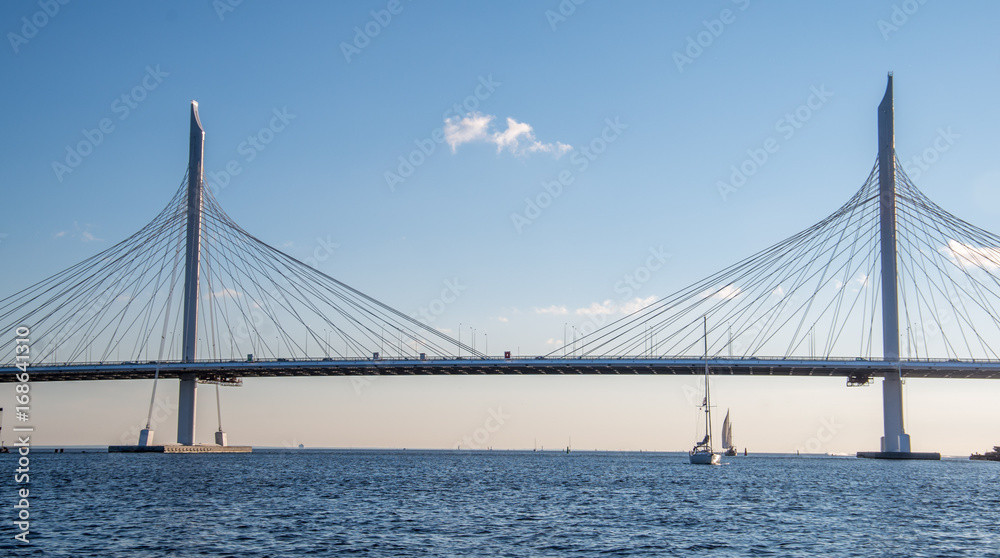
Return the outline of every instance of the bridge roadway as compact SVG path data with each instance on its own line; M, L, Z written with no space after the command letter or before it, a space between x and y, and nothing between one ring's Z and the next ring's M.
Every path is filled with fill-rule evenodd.
M200 361L193 363L171 362L139 362L85 363L61 365L39 364L28 367L31 381L106 380L151 379L159 365L161 378L176 378L183 373L194 373L206 380L244 377L457 375L691 375L704 373L704 360L690 357L684 358L651 357L639 358L570 358L522 357L507 359L500 357L450 357L421 359L280 359L247 361ZM708 360L713 375L819 377L843 377L862 382L871 377L879 377L898 368L896 363L881 360L841 359L719 358ZM898 366L904 378L947 378L1000 379L1000 361L916 360L903 360ZM0 382L14 382L19 369L12 367L0 367Z

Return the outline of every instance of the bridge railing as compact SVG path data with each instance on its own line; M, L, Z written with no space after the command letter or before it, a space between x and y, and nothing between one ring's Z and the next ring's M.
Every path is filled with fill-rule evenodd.
M600 361L702 361L704 357L696 355L652 356L641 355L629 356L559 356L524 355L511 357L499 356L429 356L422 358L390 357L333 357L255 358L251 360L229 359L198 359L194 364L201 366L209 364L263 364L286 363L298 364L313 363L347 363L368 362L372 363L459 362L492 362L559 361L589 362ZM832 357L736 356L731 357L713 356L708 359L709 363L734 362L824 362L841 364L851 362L879 363L897 361L886 361L880 358L842 357ZM41 368L127 366L174 365L182 364L181 360L146 361L142 360L122 361L87 361L67 363L34 363L32 368ZM898 361L902 363L946 363L999 364L1000 359L987 359L905 358Z

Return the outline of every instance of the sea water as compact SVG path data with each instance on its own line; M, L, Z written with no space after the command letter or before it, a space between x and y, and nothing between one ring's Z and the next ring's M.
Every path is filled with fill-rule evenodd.
M0 556L93 557L231 556L236 557L329 556L511 556L799 556L1000 557L1000 463L951 460L936 462L875 461L852 458L777 456L725 457L721 466L692 466L682 454L593 452L419 451L256 451L252 454L183 455L82 453L31 454L29 545L14 541L17 496L13 476L17 454L0 454L0 468L7 467L0 489L3 529Z

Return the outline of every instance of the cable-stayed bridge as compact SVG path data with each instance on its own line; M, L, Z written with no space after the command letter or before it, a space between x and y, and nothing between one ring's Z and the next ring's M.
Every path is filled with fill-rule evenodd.
M178 444L194 445L197 383L238 384L243 377L340 375L511 374L702 374L707 360L713 374L846 377L849 385L862 385L883 376L885 431L881 450L897 457L911 453L908 435L903 431L902 378L1000 378L1000 237L953 216L924 196L900 168L894 152L892 76L879 109L879 147L877 160L855 194L841 207L820 222L772 246L543 356L489 356L271 247L232 221L203 183L203 132L196 103L192 103L189 167L181 185L163 211L137 233L93 257L0 300L0 330L13 332L22 325L31 329L31 380L38 381L179 378ZM12 334L1 341L0 381L16 381L16 340Z

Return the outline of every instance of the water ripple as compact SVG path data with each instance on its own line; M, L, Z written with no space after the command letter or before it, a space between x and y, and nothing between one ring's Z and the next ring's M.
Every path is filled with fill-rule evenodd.
M923 462L885 462L851 459L735 458L723 467L692 467L683 456L642 453L392 452L361 451L277 452L225 455L42 454L32 457L32 546L16 548L16 556L85 557L235 556L241 557L330 556L717 556L1000 557L1000 465L963 461ZM14 502L14 486L7 480L0 489L5 500ZM10 537L0 543L0 555L15 555Z

